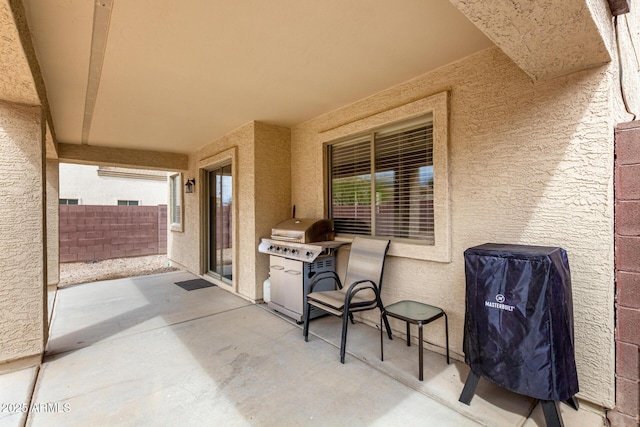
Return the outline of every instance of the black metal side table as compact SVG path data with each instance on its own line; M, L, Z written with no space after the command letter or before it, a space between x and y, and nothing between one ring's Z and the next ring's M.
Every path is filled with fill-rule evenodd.
M384 308L384 313L388 316L402 320L406 322L407 347L411 345L410 324L417 324L419 333L419 380L423 381L423 325L427 324L441 317L445 318L446 350L447 364L450 364L449 353L448 324L447 314L441 308L411 300L404 300L392 304ZM381 360L384 360L383 355L383 326L381 321L381 325L380 329L381 337Z

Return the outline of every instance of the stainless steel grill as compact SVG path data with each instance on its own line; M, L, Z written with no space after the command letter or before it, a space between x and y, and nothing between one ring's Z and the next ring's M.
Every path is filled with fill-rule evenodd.
M291 219L277 225L272 231L270 238L263 238L258 248L259 252L270 255L270 268L271 300L268 304L269 307L294 319L299 323L303 321L304 301L309 290L310 282L317 273L328 271L335 271L335 250L346 243L334 241L333 221L326 219ZM333 289L333 285L329 280L318 285L314 290L326 290ZM325 314L322 310L313 307L310 313L310 319Z
M333 221L325 219L290 219L279 224L272 229L271 238L263 238L258 248L259 252L305 262L312 262L322 254L327 255L336 247L342 245L334 241L334 236Z

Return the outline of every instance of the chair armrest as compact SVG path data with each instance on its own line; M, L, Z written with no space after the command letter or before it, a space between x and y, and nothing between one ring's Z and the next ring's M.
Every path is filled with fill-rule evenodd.
M350 313L351 307L351 301L356 294L361 291L366 289L370 289L374 291L376 301L381 305L382 305L379 293L377 286L374 281L368 280L361 280L352 283L347 290L345 295L344 312L346 313ZM364 282L369 284L362 286L358 287L358 285L362 285Z
M376 283L370 280L364 279L366 280L362 280L354 282L350 285L346 292L345 298L345 302L349 301L359 292L366 289L370 289L374 291L376 298L379 298L379 292ZM360 286L357 285L361 285L364 283L368 283L368 285Z
M333 271L325 271L316 274L310 283L309 288L309 293L312 293L315 286L321 281L327 279L333 279L334 283L337 284L338 288L342 290L342 285L338 275Z

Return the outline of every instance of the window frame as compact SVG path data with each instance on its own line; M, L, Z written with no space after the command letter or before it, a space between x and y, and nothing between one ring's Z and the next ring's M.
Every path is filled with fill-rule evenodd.
M80 199L78 198L59 198L59 200L58 204L64 206L73 206L80 205ZM74 201L77 203L69 203L69 201ZM63 199L66 202L62 203Z
M321 133L323 144L323 162L324 174L323 178L325 215L329 217L331 201L329 197L329 190L331 174L329 169L328 146L397 125L432 114L433 122L434 219L434 244L426 244L400 239L391 238L391 243L389 255L394 256L440 262L451 262L451 241L450 218L448 151L448 92L442 92L437 94L421 99L329 129ZM336 240L350 241L354 235L344 235L338 234Z
M116 204L118 206L141 206L139 200L131 200L117 199Z
M358 145L366 147L369 167L368 171L369 181L370 234L342 232L342 236L354 237L358 235L383 238L389 238L395 241L402 241L418 245L433 245L435 236L430 236L429 240L417 238L396 236L390 236L380 231L388 228L388 224L378 223L378 208L383 208L377 204L377 194L378 184L382 185L384 181L378 177L384 170L378 168L378 162L388 163L389 159L378 157L379 150L389 147L383 139L389 136L396 136L425 128L431 128L425 132L433 131L433 118L430 113L419 118L395 124L326 144L327 196L327 205L328 217L335 219L334 204L334 177L333 173L335 165L332 161L336 159L334 151ZM423 160L432 159L433 141L430 140L429 155ZM398 200L398 208L404 204L402 196ZM394 215L393 220L400 220L401 218ZM404 166L409 166L412 164L407 162ZM429 188L433 193L433 185ZM411 221L410 225L418 225Z
M182 185L183 177L183 173L174 173L169 175L168 180L169 178L169 218L170 230L173 232L183 232L184 216L184 199ZM175 212L179 212L179 221L174 221L175 217ZM175 205L177 201L180 205Z

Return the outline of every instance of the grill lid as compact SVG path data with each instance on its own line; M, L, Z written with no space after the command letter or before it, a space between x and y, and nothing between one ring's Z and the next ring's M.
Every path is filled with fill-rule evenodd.
M294 218L285 221L277 225L272 231L271 238L275 240L286 241L301 243L307 243L334 240L334 230L333 221L328 219L314 219Z

